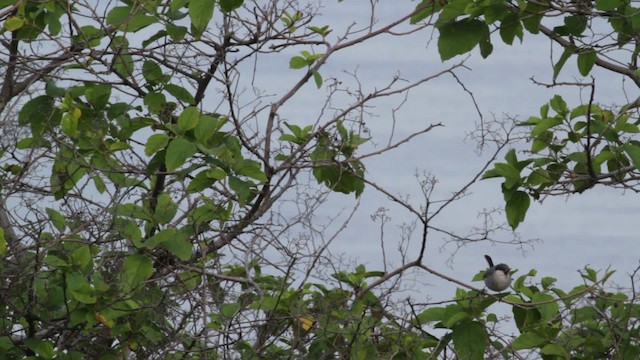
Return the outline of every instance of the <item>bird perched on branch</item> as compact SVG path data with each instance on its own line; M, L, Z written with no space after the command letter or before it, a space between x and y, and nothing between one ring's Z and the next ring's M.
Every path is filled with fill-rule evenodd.
M484 275L484 281L486 286L490 289L498 292L502 291L506 289L510 286L511 279L510 274L510 270L509 266L503 263L494 266L492 259L489 255L484 255L484 256L488 263L489 267L486 271Z

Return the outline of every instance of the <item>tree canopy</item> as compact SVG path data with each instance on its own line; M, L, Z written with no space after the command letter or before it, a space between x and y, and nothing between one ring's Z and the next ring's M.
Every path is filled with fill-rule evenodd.
M397 2L397 17L379 22L376 1L369 2L368 21L338 28L322 15L323 6L348 9L350 1L126 0L107 2L48 0L0 0L1 44L0 143L0 353L6 358L55 359L165 358L170 359L388 359L597 358L636 359L640 356L637 293L606 287L612 271L582 270L583 283L563 291L552 277L538 278L535 270L515 275L511 290L496 295L430 266L423 261L433 232L461 240L492 240L497 231L514 230L523 222L532 200L587 191L599 184L637 191L640 177L639 99L632 95L613 104L595 97L597 67L626 80L629 94L637 94L640 12L630 0L562 1L435 0ZM400 138L374 138L367 123L382 99L404 99L413 90L447 75L475 103L473 95L456 74L467 66L467 53L491 57L495 42L510 44L548 37L554 44L551 87L569 87L589 95L577 106L556 94L526 121L501 120L497 130L480 120L476 138L490 157L468 181L446 199L433 198L436 175L418 175L422 199L408 199L369 179L367 161L437 130L443 125L436 121ZM332 251L364 193L377 191L412 218L401 239L381 239L397 245L402 264L376 266L351 263ZM326 76L330 61L380 38L405 36L422 33L425 47L433 36L443 67L427 75L404 74L378 81L374 88L363 87L356 72ZM500 178L507 225L486 222L476 233L461 237L433 222L479 180ZM450 281L460 286L448 303L430 303L414 297L400 298L402 289L419 285L409 274L422 274ZM310 91L323 100L299 119L290 113ZM320 219L315 214L337 198L354 208ZM511 321L497 315L491 306L499 302L511 307ZM264 80L275 71L286 71L292 81ZM575 67L582 76L565 82L561 73ZM371 215L382 226L388 220L383 209Z

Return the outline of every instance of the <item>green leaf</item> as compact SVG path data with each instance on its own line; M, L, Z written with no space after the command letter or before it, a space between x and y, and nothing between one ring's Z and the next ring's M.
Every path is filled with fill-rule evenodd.
M164 243L168 241L173 238L176 238L177 233L178 233L177 229L170 227L172 228L167 228L160 231L156 233L152 236L145 240L140 243L139 247L144 248L150 249L154 249L159 246L164 245Z
M196 39L199 39L206 29L213 15L215 5L215 1L211 0L191 0L189 3L189 7L188 11L191 22L191 27L193 35Z
M629 143L627 143L622 146L622 149L626 152L634 166L637 168L635 169L640 169L640 145Z
M187 131L195 128L199 121L200 117L200 113L197 108L191 106L184 109L178 118L178 127L183 131Z
M613 10L622 5L625 4L625 0L596 0L595 3L595 8L599 10L606 11Z
M575 53L576 49L577 48L573 45L566 47L563 53L558 61L554 66L553 79L555 81L564 65L569 58L569 57Z
M300 69L305 67L309 65L309 64L308 60L302 57L298 56L295 56L290 59L290 61L289 65L291 69Z
M202 115L199 120L193 132L197 141L202 145L206 145L207 141L217 132L219 125L218 119L212 116L208 115Z
M139 12L135 14L130 6L121 6L119 7L115 7L108 13L106 18L107 24L117 26L119 30L126 32L135 32L153 23L157 22L157 18Z
M221 315L227 318L232 318L239 310L241 306L237 303L225 303L220 307L220 311Z
M71 257L73 264L83 269L91 264L93 257L89 246L85 245L81 245L81 246L72 252Z
M554 301L555 299L554 297L548 294L541 292L539 292L532 295L532 303L545 303L543 304L536 305L536 308L539 312L541 316L541 320L545 321L549 321L555 318L558 313L559 309L559 305Z
M151 113L158 114L162 113L164 106L163 106L166 102L166 98L164 94L160 93L153 92L149 92L149 93L145 95L143 101Z
M124 290L130 290L139 286L152 275L153 269L152 260L148 257L141 254L130 254L125 260L123 266L123 270L121 274L121 284Z
M154 134L149 137L145 146L145 153L147 156L151 156L162 149L166 147L169 142L169 136L163 132L158 134Z
M189 183L186 190L189 193L196 193L201 191L210 187L214 184L216 180L211 178L206 175L208 171L204 170L193 177L193 178Z
M166 193L163 193L158 196L157 201L154 217L159 224L165 224L171 221L174 217L177 212L178 207L172 200L170 195Z
M536 334L532 332L525 332L514 340L512 344L513 349L515 350L530 349L535 348L541 345L545 342L545 339Z
M219 4L220 8L223 12L230 12L238 8L243 5L243 0L219 0Z
M446 23L439 27L440 36L438 39L438 48L442 61L453 58L454 56L466 53L470 51L477 45L486 29L486 24L480 20L472 19L464 19L460 21Z
M235 193L238 198L238 202L242 205L246 204L246 203L252 195L251 190L251 185L245 181L242 180L234 176L229 176L229 185Z
M581 52L578 56L577 63L579 71L582 76L587 76L590 72L594 65L597 59L597 54L594 50L590 50L585 52Z
M423 20L435 13L439 11L444 3L442 2L430 0L424 0L416 6L416 9L421 9L411 17L410 22L412 25Z
M262 170L260 163L252 160L244 159L236 164L234 167L234 171L239 175L243 175L257 180L261 182L266 182L267 178L265 174Z
M3 27L5 30L10 31L15 31L23 27L26 22L25 19L15 16L11 16L4 22Z
M101 110L105 109L109 102L110 94L111 96L112 87L109 85L91 84L93 85L88 86L85 92L85 96L88 101L97 109Z
M159 65L155 62L151 60L146 60L143 64L142 68L142 72L144 79L151 84L155 84L161 82L163 77L163 73Z
M560 115L564 116L569 112L568 109L567 105L563 98L559 95L555 95L551 100L549 104L550 104L551 108L555 111Z
M46 211L53 225L61 232L65 230L66 226L66 221L63 215L59 212L51 208L46 208Z
M314 79L316 85L318 89L320 89L323 83L323 79L321 75L317 70L314 69L310 72L312 72Z
M431 322L442 321L444 315L445 309L441 307L430 307L421 313L414 319L413 324L418 325L423 325L427 324Z
M507 201L505 209L508 223L514 231L520 223L525 220L525 216L530 204L530 198L528 194L521 191L517 191L512 194L508 201Z
M80 109L76 108L69 112L65 113L62 118L61 127L62 132L68 136L74 138L78 136L78 122L81 115Z
M165 158L165 164L167 168L167 171L174 171L185 163L186 160L194 154L197 150L196 145L187 140L183 138L172 139L168 146Z
M75 300L85 304L95 304L97 301L97 297L95 296L95 292L84 275L77 273L67 273L66 278L67 289L71 294Z
M569 355L566 350L562 347L558 345L554 344L547 344L541 349L541 353L544 355L554 355L567 359L569 358Z
M179 42L183 40L188 31L187 27L181 26L176 26L175 24L167 23L166 26L166 30L170 37L173 42Z
M540 135L549 129L563 123L563 120L560 118L555 117L551 118L548 118L542 119L535 125L531 131L531 136L536 137Z
M191 258L192 254L192 245L185 236L178 235L172 237L163 243L163 247L167 249L171 253L176 256L183 261L187 261Z
M127 20L131 15L132 10L130 6L118 6L120 7L115 7L111 9L107 15L106 20L107 24L112 25L119 25Z
M195 105L195 100L191 93L182 87L172 84L168 84L165 86L165 90L175 97L177 99L186 103L190 105Z
M487 338L488 336L483 325L475 321L468 321L457 324L452 330L452 337L454 348L457 354L461 359L478 360L484 359L484 354L487 344Z
M521 40L523 36L523 29L520 20L516 14L511 13L502 20L500 28L500 35L504 43L511 45L513 41L516 36Z

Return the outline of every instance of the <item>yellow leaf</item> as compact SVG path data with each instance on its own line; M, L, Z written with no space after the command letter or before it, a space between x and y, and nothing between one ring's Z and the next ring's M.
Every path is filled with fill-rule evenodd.
M308 316L300 316L297 318L300 328L305 331L305 332L310 330L314 325L315 321L312 317Z
M16 16L11 16L13 17L8 18L3 25L4 28L9 31L14 31L19 29L23 27L25 23L25 20Z

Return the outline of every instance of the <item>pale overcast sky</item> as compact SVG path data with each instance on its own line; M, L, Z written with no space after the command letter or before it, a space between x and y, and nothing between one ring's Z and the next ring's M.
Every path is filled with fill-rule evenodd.
M538 280L543 276L559 277L559 286L566 289L582 283L576 271L587 265L599 270L611 266L620 272L614 279L623 286L629 286L627 274L637 267L640 254L637 235L640 224L633 219L638 211L638 195L598 186L579 196L550 198L542 204L532 203L526 219L518 230L523 239L541 239L531 247L524 246L525 255L518 246L482 242L465 246L455 256L452 263L446 263L456 246L443 246L446 237L434 233L429 238L426 259L427 265L468 283L475 273L486 266L483 254L492 254L495 260L506 263L524 273L533 268L538 269ZM466 134L474 130L478 117L472 102L451 76L444 76L410 92L406 105L396 115L396 140L431 123L442 122L445 126L416 138L409 144L365 162L369 178L397 194L409 194L417 203L421 195L414 173L425 171L437 176L439 183L436 197L444 198L470 179L479 170L486 156L477 156L475 142L466 138ZM492 117L501 118L507 114L523 119L538 114L538 108L556 94L562 94L571 107L579 104L578 90L574 88L550 89L532 84L529 78L548 83L551 79L550 41L544 37L525 33L524 45L501 45L499 36L494 36L494 52L488 59L481 59L477 49L466 63L470 70L460 69L457 73L468 89L473 92L486 121ZM435 38L430 44L427 31L405 37L381 37L335 55L320 71L325 78L338 77L347 80L343 72L358 69L358 76L364 88L383 85L397 73L414 80L440 71L448 67L439 60ZM397 225L413 219L408 214L369 186L362 197L360 207L349 228L334 242L332 250L360 260L373 270L383 268L377 227L369 217L379 207L389 208L392 221L386 228L387 256L393 264L400 265L395 246L399 233ZM480 221L477 217L479 210L503 206L499 179L483 181L471 188L471 194L443 213L436 222L437 226L463 234ZM329 38L332 42L352 21L364 21L369 17L367 1L326 1L322 23L329 24L334 30ZM260 62L258 84L275 91L287 88L298 78L287 67L289 54L283 54L282 62ZM325 93L310 83L285 109L292 119L315 118ZM376 102L378 117L367 122L378 145L386 145L391 127L391 109L400 103L401 97ZM622 103L621 78L596 70L597 99L606 103ZM382 23L412 9L416 2L381 1L377 6L377 15ZM437 299L453 297L455 286L429 275L423 282L433 285L428 293ZM328 216L341 207L347 208L353 204L353 196L337 195L331 197L332 203L318 217ZM561 79L572 80L577 73L574 59L566 63ZM421 230L417 230L411 242L417 253ZM507 241L511 234L503 233L500 238ZM464 57L455 57L450 63L459 62ZM632 97L638 90L630 88Z

